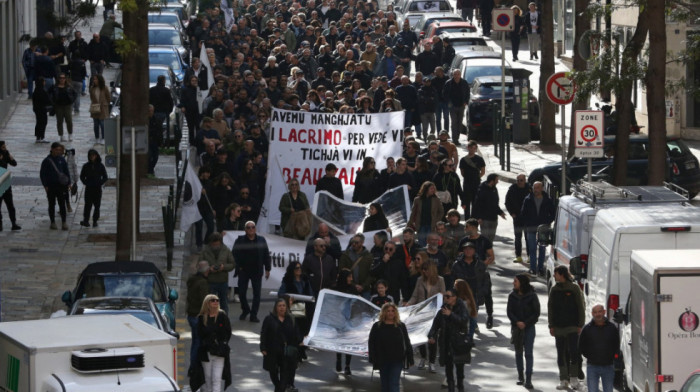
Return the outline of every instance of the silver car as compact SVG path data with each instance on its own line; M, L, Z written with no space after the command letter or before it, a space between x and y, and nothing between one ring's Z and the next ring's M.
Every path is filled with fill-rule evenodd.
M424 14L435 13L454 13L454 10L448 0L408 0L401 4L399 9L395 9L396 14L396 20L402 25L407 19L412 27L415 27Z

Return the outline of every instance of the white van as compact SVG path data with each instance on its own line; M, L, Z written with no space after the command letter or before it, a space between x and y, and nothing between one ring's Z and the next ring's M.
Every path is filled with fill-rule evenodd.
M177 376L177 339L130 315L96 315L92 316L76 316L37 320L6 322L0 323L0 370L0 391L45 392L96 392L100 391L151 392L181 391L175 380Z
M617 208L598 211L594 222L584 291L586 295L587 314L590 314L592 306L598 303L605 304L608 311L608 318L612 319L613 312L627 301L630 289L630 258L632 251L650 249L692 249L700 246L700 208L684 205L666 205L634 206L624 208ZM576 270L578 266L571 263L571 269Z
M616 321L621 323L620 328L622 332L621 346L625 367L622 379L624 386L635 391L646 391L661 392L671 390L681 390L684 380L699 367L698 356L700 352L700 335L698 317L700 309L700 297L697 290L700 285L700 248L690 250L645 250L631 252L631 284L630 295L624 311L620 310L615 314Z
M640 205L669 203L680 204L688 201L688 192L670 183L665 186L636 186L618 187L602 181L596 182L579 181L574 187L572 195L559 198L553 230L553 243L546 261L546 276L548 289L554 285L553 276L554 269L560 265L568 266L571 259L577 256L581 261L583 273L585 274L593 224L596 214L604 209Z

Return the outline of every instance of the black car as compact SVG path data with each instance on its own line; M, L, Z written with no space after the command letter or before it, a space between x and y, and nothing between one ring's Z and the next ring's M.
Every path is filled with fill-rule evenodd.
M674 137L667 137L666 147L667 159L666 181L688 190L690 198L695 197L700 191L700 171L698 160L683 141ZM644 134L629 136L627 175L626 185L648 185L648 159L650 146L648 136ZM594 181L601 180L611 182L613 177L613 159L609 152L614 152L615 136L606 136L603 141L608 157L592 159L592 176ZM561 178L561 163L553 163L531 171L528 182L541 181L546 174L553 186L560 190ZM587 159L573 158L567 166L566 174L567 180L567 189L571 190L571 184L587 177Z
M169 323L171 329L175 329L175 301L179 298L176 290L169 288L160 270L152 262L136 261L128 262L97 262L88 265L78 277L76 287L71 291L66 291L62 296L62 300L70 309L77 300L82 298L103 297L120 297L129 296L150 298L155 304L159 311Z
M500 105L501 100L502 84L500 76L484 76L475 78L471 86L468 108L467 125L468 136L469 140L488 141L492 140L492 114L494 104ZM539 106L536 97L529 95L528 110L530 132L530 139L535 140L539 140L540 136L539 119ZM513 80L512 76L505 76L505 97L506 113L511 112L511 105L513 104L514 92Z

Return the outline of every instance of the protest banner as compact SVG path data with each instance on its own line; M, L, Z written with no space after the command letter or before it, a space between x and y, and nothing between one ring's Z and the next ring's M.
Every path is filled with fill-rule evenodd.
M297 178L300 183L300 188L306 195L311 205L313 202L316 183L325 173L325 166L329 163L333 163L339 168L336 177L342 181L345 200L351 200L356 172L360 171L364 157L373 157L376 161L377 170L384 168L387 157L400 157L402 152L404 113L400 112L369 114L351 114L304 112L274 109L271 116L270 141L265 198L258 225L262 231L268 231L267 225L278 225L282 217L278 208L281 197L287 192L287 182L292 178Z
M368 356L368 343L369 333L374 322L378 320L380 308L359 296L325 289L320 292L309 334L303 341L307 346L321 350L366 357ZM418 304L399 308L400 320L406 325L411 343L414 347L427 343L427 336L430 329L435 315L442 305L442 294L437 294Z

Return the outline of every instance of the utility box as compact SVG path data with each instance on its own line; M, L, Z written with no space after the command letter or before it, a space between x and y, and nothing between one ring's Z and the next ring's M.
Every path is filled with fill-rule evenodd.
M528 70L515 68L511 70L513 79L513 100L511 104L512 116L512 127L513 143L520 144L528 144L531 139L531 135L528 106L531 94L529 76L533 73Z

